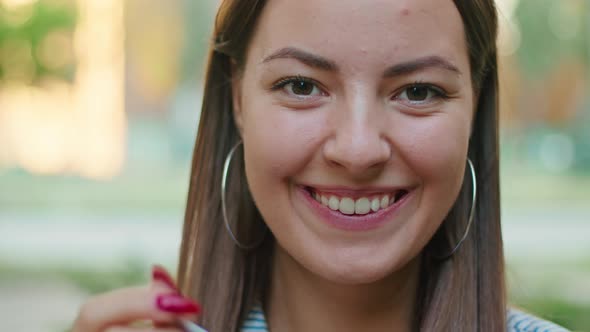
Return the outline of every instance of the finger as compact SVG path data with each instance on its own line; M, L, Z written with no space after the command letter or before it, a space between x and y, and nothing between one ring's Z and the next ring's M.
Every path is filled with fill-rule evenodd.
M178 288L174 280L164 267L155 264L152 268L152 285L157 289L162 291L166 291L166 290L175 292L179 292Z
M180 294L180 293L173 278L165 268L159 265L154 265L152 268L152 281L150 284L151 289L158 293L163 294ZM180 314L179 317L180 318L191 320L197 320L197 315L193 314ZM169 321L162 321L154 320L153 322L154 326L159 327L164 327L169 325Z
M197 313L200 309L196 304L175 294L158 294L147 287L136 287L117 290L97 296L86 302L81 310L75 325L82 331L100 331L106 327L118 325L127 325L131 322L140 320L147 319L159 322L166 322L173 323L179 314Z
M153 291L164 294L168 293L171 294L180 294L173 279L170 275L165 268L159 265L153 265L152 268L152 276L150 284L150 287ZM158 327L164 327L169 325L169 322L165 321L160 321L156 319L153 322L153 326Z

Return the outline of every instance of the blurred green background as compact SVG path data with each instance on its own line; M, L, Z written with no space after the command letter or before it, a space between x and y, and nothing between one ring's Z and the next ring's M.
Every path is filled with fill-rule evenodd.
M206 50L218 0L0 0L0 297L0 329L13 332L66 331L79 306L88 295L118 287L145 282L152 262L175 270L192 147L198 122ZM500 46L502 149L502 208L510 302L574 330L590 330L590 1L586 0L498 0L502 24Z

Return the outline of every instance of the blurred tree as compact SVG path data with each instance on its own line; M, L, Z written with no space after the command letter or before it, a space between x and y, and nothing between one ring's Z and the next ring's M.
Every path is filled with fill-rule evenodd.
M214 19L215 7L215 1L205 1L183 0L186 30L186 40L184 47L182 58L182 75L181 79L190 81L199 80L203 74L206 54L210 41Z
M128 89L132 89L129 97L137 94L137 98L141 98L145 103L153 105L152 107L132 107L131 110L146 111L152 108L161 112L165 110L164 106L177 86L180 72L179 62L182 46L185 40L185 32L183 28L183 13L179 0L127 0L126 5L126 54Z
M548 168L547 160L572 160L559 170L590 169L590 159L587 129L585 125L590 117L590 95L588 91L590 84L590 1L580 0L555 1L551 0L520 0L515 13L515 19L520 33L519 44L516 50L516 62L511 64L503 76L504 86L510 86L510 77L519 72L521 79L518 89L511 89L507 95L513 99L511 104L504 102L503 106L511 107L510 112L503 111L503 115L509 114L507 120L515 120L510 127L521 129L510 132L510 144L521 144L519 155L526 155ZM553 143L559 142L564 143L558 146Z
M590 7L590 3L586 0L570 0L564 1L542 0L521 0L516 11L516 17L519 24L522 38L518 53L519 63L525 74L531 78L539 78L551 70L553 66L563 58L576 58L587 65L589 61L587 44L588 42L585 24Z
M179 0L128 0L126 4L127 34L127 57L129 88L137 91L130 91L131 96L144 99L144 103L160 105L154 108L164 111L169 100L179 85L186 81L196 82L201 79L205 55L208 45L209 33L213 20L213 3L209 1ZM152 107L131 107L145 110Z
M75 67L73 52L73 31L76 24L77 14L74 1L38 0L7 5L11 2L0 3L0 81L17 81L28 84L37 83L46 78L54 78L71 81L73 80Z

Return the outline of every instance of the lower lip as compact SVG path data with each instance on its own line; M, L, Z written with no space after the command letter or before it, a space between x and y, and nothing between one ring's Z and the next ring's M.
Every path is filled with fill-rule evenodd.
M302 197L307 204L321 219L331 226L340 229L348 231L366 231L377 228L386 223L393 220L395 215L405 203L412 196L413 190L409 192L393 204L384 209L381 209L375 212L364 215L345 215L338 211L335 211L315 200L305 188L298 186L297 191L298 195Z

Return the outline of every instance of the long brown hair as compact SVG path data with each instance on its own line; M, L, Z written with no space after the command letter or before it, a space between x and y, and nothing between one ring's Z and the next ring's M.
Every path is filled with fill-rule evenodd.
M229 188L226 196L228 217L237 236L243 242L254 242L263 234L268 233L261 245L252 250L242 250L235 245L224 228L221 206L221 180L224 161L230 150L241 139L233 118L231 81L233 64L239 70L244 66L246 50L266 0L224 0L217 15L206 75L204 96L198 133L194 151L178 273L180 289L203 305L204 311L199 322L210 331L237 331L250 308L256 300L263 300L269 281L270 264L275 240L266 229L249 193L245 176L243 155L236 153L228 178ZM424 250L417 303L415 310L415 331L504 331L506 310L503 249L500 224L498 135L498 84L496 51L497 17L493 0L453 0L463 19L474 89L477 100L469 151L469 155L475 166L478 185L477 209L469 235L460 249L449 259L442 261L433 257L450 249L465 229L471 201L471 181L467 173L460 195L439 230Z

